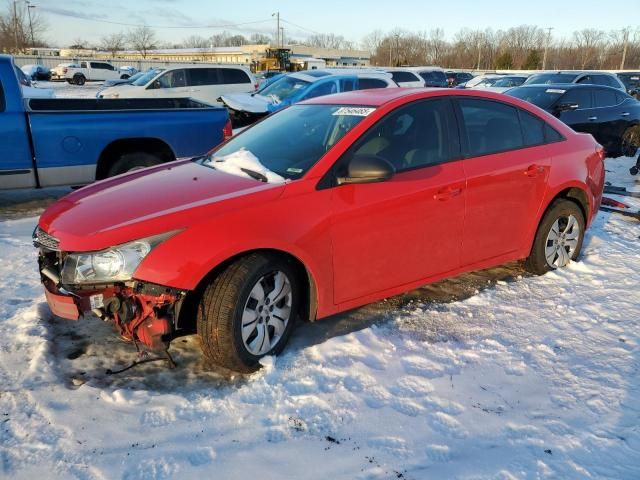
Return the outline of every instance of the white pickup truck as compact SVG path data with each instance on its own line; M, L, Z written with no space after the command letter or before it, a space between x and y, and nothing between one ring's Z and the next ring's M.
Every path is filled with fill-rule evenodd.
M68 66L65 75L66 81L71 84L82 85L87 81L101 81L119 79L128 77L128 73L122 73L115 67L109 63L97 61L81 61L78 66Z

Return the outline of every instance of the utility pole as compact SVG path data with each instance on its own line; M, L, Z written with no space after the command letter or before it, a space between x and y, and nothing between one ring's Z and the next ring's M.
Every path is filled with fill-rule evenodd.
M281 46L284 47L285 43L284 28L285 27L280 27L281 35Z
M31 38L31 47L35 49L35 43L33 29L31 13L31 9L36 8L36 6L31 4L28 0L27 1L26 0L29 23Z
M17 3L16 0L14 0L13 3L14 29L15 43L16 53L20 52L19 51L18 29L17 7Z
M477 45L478 51L477 64L477 68L478 72L480 70L481 62L481 56L482 46L479 40Z
M629 29L625 27L624 32L623 49L621 62L620 66L620 70L624 70L627 52L628 45Z
M280 37L280 15L279 11L271 15L276 17L277 24L276 27L276 39L275 37L276 43L276 48L278 48L281 46Z
M544 52L542 66L542 70L545 70L548 56L548 50L550 42L551 31L554 27L549 27L545 30L547 30L547 37L546 39Z

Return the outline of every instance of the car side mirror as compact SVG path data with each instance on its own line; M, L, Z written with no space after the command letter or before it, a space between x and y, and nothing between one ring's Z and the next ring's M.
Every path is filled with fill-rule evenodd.
M561 103L556 106L556 111L559 112L570 111L575 110L579 108L579 105L575 103Z
M395 169L391 163L383 158L373 155L355 155L350 161L347 167L347 175L344 177L337 177L337 185L350 184L357 184L383 182L392 178L395 173Z
M634 89L632 89L628 91L628 94L632 96L635 96L639 94L638 90Z

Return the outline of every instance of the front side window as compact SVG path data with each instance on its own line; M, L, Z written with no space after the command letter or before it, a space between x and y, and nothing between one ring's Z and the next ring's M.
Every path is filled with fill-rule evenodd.
M461 109L467 135L468 147L470 156L478 156L521 148L525 145L517 111L515 107L498 102L471 98L460 98L458 102Z
M357 155L369 155L378 156L385 159L394 166L397 172L440 164L458 156L457 137L451 138L456 130L453 125L451 105L447 99L430 99L432 100L419 101L398 109L390 114L367 131L350 150L346 156L348 160L341 160L341 164L346 165L351 157Z
M85 62L81 62L80 67L81 68L87 68L87 63Z
M559 101L559 104L576 104L578 109L592 108L591 88L575 88L570 90L569 90L563 95Z
M338 89L336 83L333 81L328 81L320 84L311 88L304 97L304 99L309 99L317 97L324 96L336 93L338 93Z
M168 72L161 76L158 80L159 84L159 88L177 88L186 86L186 74L185 70L174 70Z
M224 158L232 162L235 154L245 159L249 156L271 171L286 179L300 178L328 151L347 133L375 109L370 107L335 105L295 105L270 116L229 141L200 161L203 165L216 168L216 159Z

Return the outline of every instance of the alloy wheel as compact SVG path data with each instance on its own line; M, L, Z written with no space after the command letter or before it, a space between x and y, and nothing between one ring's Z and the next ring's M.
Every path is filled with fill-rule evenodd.
M281 271L276 271L261 277L255 284L250 292L242 313L241 334L244 345L248 352L256 356L261 356L266 354L274 348L280 341L290 320L293 295L290 281L286 274Z
M559 217L553 224L547 236L545 248L545 257L549 266L553 268L560 268L565 266L570 262L574 255L578 246L581 232L579 223L575 216L571 215Z

